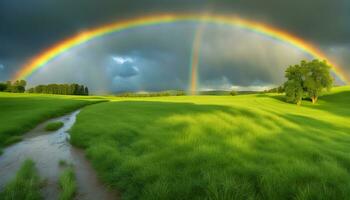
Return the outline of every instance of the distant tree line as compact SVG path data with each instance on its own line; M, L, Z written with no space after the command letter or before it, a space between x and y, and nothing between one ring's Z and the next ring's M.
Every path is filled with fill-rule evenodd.
M235 96L239 94L238 91L234 90L232 90L231 92L230 90L230 95L233 96Z
M115 96L122 97L152 97L169 96L182 96L186 95L186 92L181 90L171 90L169 91L151 92L132 92L127 92L118 94Z
M266 90L262 91L265 93L284 93L284 86L278 86L280 87L273 88Z
M21 93L25 92L25 88L27 83L26 82L25 80L17 80L13 82L9 81L5 82L0 82L0 91L4 92Z
M39 85L34 87L27 90L28 93L38 93L51 94L70 95L89 95L89 91L87 86L81 85L74 83L72 84L57 84Z

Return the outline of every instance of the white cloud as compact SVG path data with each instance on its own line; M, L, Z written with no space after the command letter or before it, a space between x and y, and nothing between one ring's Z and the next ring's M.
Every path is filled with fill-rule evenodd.
M133 59L129 57L123 57L117 56L113 56L112 59L119 64L130 63L134 62L133 61Z
M136 59L130 57L114 56L111 58L117 63L110 63L107 67L107 69L106 69L109 76L114 78L117 77L123 78L127 78L138 75L140 71L138 67L136 65Z

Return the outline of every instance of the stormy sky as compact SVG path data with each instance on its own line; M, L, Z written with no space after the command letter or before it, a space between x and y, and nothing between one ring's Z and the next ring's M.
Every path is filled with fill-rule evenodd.
M167 13L209 13L227 15L237 15L243 18L268 24L280 28L313 44L323 50L328 57L350 73L350 0L295 0L291 1L271 0L149 0L73 0L0 0L0 81L8 80L25 62L47 48L61 40L85 30L120 20L148 15ZM177 23L140 27L99 38L68 51L51 62L28 79L29 84L76 82L86 84L96 93L125 91L177 89L187 89L189 81L189 68L193 38L196 30L201 24L184 22ZM288 45L255 33L228 26L205 24L201 42L199 72L199 89L260 89L280 84L284 80L283 73L286 66L296 63L301 59L311 59L308 55Z

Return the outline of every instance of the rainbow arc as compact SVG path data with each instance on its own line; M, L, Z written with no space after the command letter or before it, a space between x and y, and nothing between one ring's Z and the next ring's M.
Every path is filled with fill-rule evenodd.
M195 22L220 24L238 27L244 29L252 31L285 43L300 50L309 54L315 58L328 61L327 62L331 65L334 72L344 83L348 83L350 78L341 67L336 65L328 59L324 53L314 46L307 42L278 28L257 22L247 20L237 17L218 15L185 14L184 14L165 14L161 15L156 15L131 19L101 26L78 34L60 42L45 50L41 53L30 60L17 72L13 78L15 80L22 79L26 79L37 70L47 65L48 63L61 54L73 48L96 38L102 37L109 34L139 27L178 22ZM191 58L191 82L190 80L191 86L190 88L192 92L196 91L198 65L199 61L200 38L202 34L200 29L197 33L193 43L193 50Z

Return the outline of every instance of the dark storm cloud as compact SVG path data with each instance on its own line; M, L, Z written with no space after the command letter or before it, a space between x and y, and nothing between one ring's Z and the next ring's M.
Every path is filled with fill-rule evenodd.
M350 39L350 0L295 0L291 1L271 0L177 0L125 0L59 0L0 0L0 62L7 67L0 72L0 80L7 79L28 59L58 41L84 30L104 24L122 19L150 14L172 12L200 12L208 11L212 13L238 15L244 18L260 21L273 25L314 43L335 58L338 63L350 69L349 65ZM118 42L118 48L108 45L100 49L100 54L87 53L89 57L88 61L81 55L75 55L74 61L68 58L66 65L83 65L87 66L93 63L97 66L106 65L98 60L103 54L116 52L120 55L133 55L144 61L144 68L153 68L165 75L158 77L154 72L150 71L148 76L154 82L160 82L174 74L182 74L174 78L175 82L169 81L170 86L177 87L186 85L188 78L188 57L190 53L194 25L186 31L175 29L160 28L150 32L144 31L129 38ZM262 50L254 54L243 54L249 56L252 61L248 62L248 58L228 61L227 56L221 55L219 59L210 58L208 49L204 62L201 73L203 83L212 81L218 76L217 82L224 80L233 84L238 83L245 85L251 83L250 79L256 79L257 84L276 82L280 81L270 70L261 69L262 66L285 64L281 61L269 63L267 59L270 55L263 55ZM93 72L86 74L77 80L83 81L83 79L95 77ZM137 80L148 87L155 85L143 80ZM259 67L254 59L264 63ZM227 77L220 77L224 73L231 74ZM60 68L66 68L59 63L55 63ZM161 67L161 66L187 66L185 67ZM280 56L289 61L294 59L289 60L287 56ZM276 59L277 55L272 55L271 59ZM101 79L101 87L106 83ZM132 30L126 34L133 34ZM217 66L214 71L212 66ZM175 32L181 32L177 36ZM216 50L223 48L218 46ZM153 42L147 40L152 38ZM141 72L142 67L138 66ZM63 77L62 80L68 80Z
M232 28L217 26L211 26L206 28L202 39L200 70L201 85L211 85L214 79L218 82L222 82L224 86L228 84L243 86L281 84L284 80L284 71L286 67L292 63L296 63L301 59L310 59L306 53L300 51L294 47L282 42L277 42L263 35L256 34L249 31Z
M350 1L346 0L335 0L331 1L327 0L295 0L291 1L269 0L262 1L258 0L236 1L225 0L218 4L218 8L223 5L225 6L224 12L230 13L233 12L240 13L241 15L251 19L265 22L274 25L297 35L300 37L312 42L329 45L327 44L350 42L350 38L348 36L350 33L350 28L349 24L350 16L349 12L350 8Z
M93 91L102 92L104 88L108 91L145 90L182 89L187 89L190 58L193 33L197 24L183 24L163 25L148 27L143 27L113 34L90 42L76 48L64 54L33 75L29 81L33 85L49 82L68 82L77 81L89 85Z
M69 82L78 81L89 86L91 91L98 92L111 91L115 92L145 90L150 91L172 89L187 89L189 84L192 44L195 31L199 24L195 23L177 23L175 24L160 25L149 27L143 27L113 34L99 39L94 40L65 53L57 59L31 77L30 84L39 84L47 82ZM199 89L230 89L233 85L237 88L256 88L260 85L279 85L283 79L283 70L290 63L294 63L305 57L304 53L284 43L280 43L253 32L241 30L237 28L217 25L207 25L204 31L200 53L199 78Z
M350 43L346 44L338 45L336 45L328 48L326 53L334 60L338 61L336 65L340 66L345 69L347 73L350 73Z
M350 8L350 3L346 0L295 0L291 1L271 0L248 0L244 1L230 0L136 0L88 0L62 0L58 1L52 0L2 0L0 3L0 35L1 43L6 40L12 43L17 42L23 46L44 47L49 45L53 42L80 31L81 30L125 18L155 13L174 12L200 12L208 10L213 13L226 14L238 14L244 17L273 24L297 34L303 38L320 42L328 43L349 41L350 28L349 24L350 16L349 12Z

